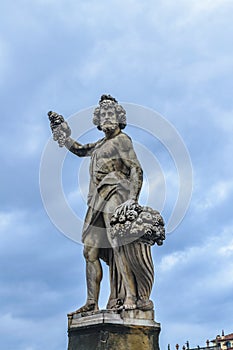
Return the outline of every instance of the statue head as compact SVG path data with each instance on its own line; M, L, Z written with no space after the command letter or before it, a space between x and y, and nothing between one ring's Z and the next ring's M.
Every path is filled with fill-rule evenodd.
M99 103L99 107L95 108L94 113L93 121L94 125L98 125L96 126L100 130L104 129L101 126L101 115L107 115L106 118L108 118L110 123L116 123L119 127L120 129L124 129L126 125L126 112L124 108L120 105L119 105L117 100L113 97L110 95L102 95L100 100Z

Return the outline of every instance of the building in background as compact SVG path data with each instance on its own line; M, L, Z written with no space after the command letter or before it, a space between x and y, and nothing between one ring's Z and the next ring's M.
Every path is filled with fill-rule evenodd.
M196 347L192 348L190 346L188 341L182 346L182 350L233 350L233 333L232 333L225 335L223 329L221 337L220 335L215 336L217 337L216 338L210 341L208 339L206 342L206 346L202 347L201 348L198 344ZM179 350L180 347L179 344L176 344L175 348L177 349L175 350ZM171 350L170 344L168 344L168 350Z
M231 333L226 335L225 336L224 331L222 331L222 336L218 335L217 335L215 339L211 341L212 343L220 349L223 350L233 350L233 333Z

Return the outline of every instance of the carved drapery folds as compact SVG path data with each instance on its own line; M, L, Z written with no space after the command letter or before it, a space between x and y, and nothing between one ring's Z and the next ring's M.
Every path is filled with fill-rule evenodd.
M165 238L165 231L163 219L159 212L149 207L133 203L125 212L117 208L111 220L111 234L115 246L119 251L120 255L123 256L128 266L128 271L134 278L136 289L136 302L137 308L145 311L148 310L153 309L153 303L150 299L150 296L154 280L154 269L151 251L151 246L155 244L162 245Z

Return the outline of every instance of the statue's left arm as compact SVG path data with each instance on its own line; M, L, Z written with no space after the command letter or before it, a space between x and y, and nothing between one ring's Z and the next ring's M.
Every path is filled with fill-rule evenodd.
M143 172L139 162L136 156L134 149L132 148L128 153L128 159L124 159L125 164L130 167L130 192L129 196L130 200L137 201L140 193L143 181Z
M130 190L129 199L132 201L137 202L142 185L143 179L143 172L133 147L132 141L131 140L127 135L123 134L121 139L119 145L118 151L121 159L126 166L130 171L129 177L130 179Z

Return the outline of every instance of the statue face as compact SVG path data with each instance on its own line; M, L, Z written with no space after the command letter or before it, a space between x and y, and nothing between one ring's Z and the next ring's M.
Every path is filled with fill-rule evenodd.
M118 127L117 115L116 114L115 108L110 108L106 109L102 108L100 110L100 126L103 131L108 134L110 134L114 132Z

